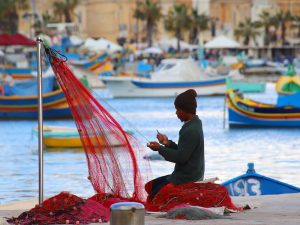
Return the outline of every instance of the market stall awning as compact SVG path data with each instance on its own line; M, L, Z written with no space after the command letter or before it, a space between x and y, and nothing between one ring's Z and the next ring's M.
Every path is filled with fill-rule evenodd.
M238 42L227 37L222 35L221 35L217 37L208 42L203 46L206 48L239 48L240 46L240 44Z
M36 42L25 36L21 34L1 34L0 37L0 46L6 46L17 45L28 46L32 46L36 45Z

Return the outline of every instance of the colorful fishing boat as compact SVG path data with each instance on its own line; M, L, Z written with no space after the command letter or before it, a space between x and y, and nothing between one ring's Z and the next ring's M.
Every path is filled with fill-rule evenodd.
M25 79L29 79L34 77L33 74L35 70L31 68L25 68L9 67L5 66L7 67L0 67L0 71L3 73L9 74L13 79L20 80Z
M51 126L43 126L43 139L45 147L50 148L83 148L78 131L76 127ZM116 139L111 136L110 137L110 141L109 139L110 144L117 146L121 143ZM38 128L34 126L33 130L34 134L38 135ZM128 133L132 133L133 132L125 131ZM105 143L103 139L103 144Z
M300 95L299 93L294 94L287 97L278 98L278 104L270 104L262 103L249 99L245 97L239 92L235 91L230 88L227 91L226 95L228 111L229 127L240 126L249 126L272 127L300 127L300 106L297 100Z
M92 71L93 70L98 67L102 65L101 63L105 62L106 60L109 56L107 52L101 52L97 54L86 59L72 60L70 60L70 63L74 66L79 66Z
M248 171L244 174L224 182L222 185L226 187L228 191L231 196L247 196L268 195L272 195L292 193L300 193L300 188L291 185L262 175L255 172L254 163L248 163Z
M150 78L126 77L102 77L102 79L114 98L126 97L173 97L189 88L194 88L199 95L212 95L225 94L226 90L226 86L225 84L227 76L214 75L214 76L206 74L192 59L165 59L156 70L152 73Z
M0 119L5 119L9 118L14 119L38 119L38 96L18 96L12 95L14 96L0 96ZM71 113L67 102L64 94L61 89L48 93L43 95L43 111L44 111L43 115L45 119L64 118L71 118Z
M82 148L82 145L77 129L72 127L51 126L50 126L43 126L43 137L44 145L47 147L56 147L75 148ZM36 135L38 134L38 130L37 127L34 127L33 130Z
M280 76L277 82L275 87L277 92L280 94L286 95L291 94L298 92L300 92L300 75L297 75L296 76L294 67L291 65L289 65L287 73L284 75Z

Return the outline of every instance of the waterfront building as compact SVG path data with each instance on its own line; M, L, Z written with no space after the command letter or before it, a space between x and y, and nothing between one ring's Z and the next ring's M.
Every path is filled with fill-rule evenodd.
M141 42L145 41L146 37L145 27L145 23L134 18L133 14L136 6L145 0L82 0L76 9L72 19L74 23L76 34L84 38L89 37L99 38L103 37L115 42L117 38L123 37L128 41L137 39ZM158 0L161 5L163 16L167 15L169 9L176 3L183 3L198 10L199 14L204 13L212 18L210 26L210 30L200 34L200 39L202 43L208 41L213 37L222 34L226 35L231 38L234 38L234 29L242 22L249 18L253 21L258 20L261 13L265 10L273 14L281 10L285 11L289 9L292 15L300 15L300 0ZM29 0L30 9L24 11L20 11L19 29L21 33L34 37L34 31L32 27L33 23L33 17L24 17L24 15L32 15L36 14L40 18L45 13L53 14L53 3L59 0ZM164 36L173 36L164 29L163 17L159 22L153 38L157 40ZM291 23L287 23L287 36L294 38L298 30L292 28ZM260 46L263 44L263 34L257 40ZM187 40L186 33L184 38ZM281 34L279 29L278 34Z

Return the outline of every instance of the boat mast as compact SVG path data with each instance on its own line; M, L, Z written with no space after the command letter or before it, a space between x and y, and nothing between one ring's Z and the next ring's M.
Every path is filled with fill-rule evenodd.
M37 39L37 68L38 88L38 146L39 166L39 204L41 205L43 201L43 113L42 84L42 65L41 56L42 46L43 42L39 36Z

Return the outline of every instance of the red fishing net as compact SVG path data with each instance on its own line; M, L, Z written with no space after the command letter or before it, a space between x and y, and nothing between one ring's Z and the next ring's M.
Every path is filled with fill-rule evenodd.
M88 165L90 180L97 194L89 199L85 200L71 194L64 192L45 201L41 206L37 206L31 210L22 214L18 218L14 218L9 222L18 222L24 224L76 223L77 220L82 223L89 223L97 221L107 221L109 217L109 207L114 203L122 201L134 201L144 203L147 211L166 211L176 206L184 204L206 207L210 207L225 206L231 209L238 209L232 203L225 187L215 184L201 184L193 183L177 186L169 184L163 188L155 197L152 201L146 201L146 193L144 189L144 184L149 180L150 168L148 163L143 157L144 153L144 149L137 139L133 136L125 132L117 121L112 116L93 96L74 75L65 62L66 60L50 48L45 49L56 77L67 99L83 145Z
M87 224L93 222L107 222L109 219L109 208L105 207L99 202L92 198L85 200L75 195L71 194L67 192L63 192L55 196L44 201L42 205L37 205L32 209L28 211L23 213L17 218L13 218L8 220L9 223L25 225L38 224Z
M48 54L52 68L69 104L73 117L80 135L81 140L86 154L91 182L96 192L100 194L106 193L110 193L114 196L139 201L143 201L145 197L144 185L146 176L141 177L141 170L149 173L146 163L138 165L143 158L143 148L135 137L125 132L120 125L102 105L95 98L74 75L63 59L59 57L53 50L47 49Z
M195 206L199 206L208 208L213 207L219 207L224 206L229 209L234 210L240 211L243 209L240 207L236 207L232 202L227 189L225 187L218 184L210 183L189 183L185 184L176 186L172 184L169 184L163 187L155 196L152 200L147 199L146 207L150 211L167 211L175 207L188 205Z

